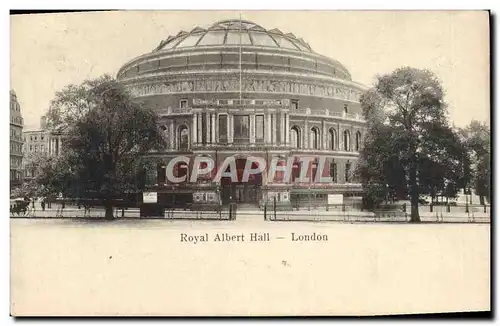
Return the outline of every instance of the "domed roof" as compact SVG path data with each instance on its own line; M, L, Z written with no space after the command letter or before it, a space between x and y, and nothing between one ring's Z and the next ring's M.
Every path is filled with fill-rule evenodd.
M169 36L166 40L162 40L160 44L154 51L158 51L201 46L232 45L262 46L266 47L283 48L299 51L312 52L311 47L303 40L290 33L284 33L278 29L267 30L261 26L250 21L234 19L235 20L227 20L219 21L215 23L207 29L196 27L189 32L181 31L176 36Z

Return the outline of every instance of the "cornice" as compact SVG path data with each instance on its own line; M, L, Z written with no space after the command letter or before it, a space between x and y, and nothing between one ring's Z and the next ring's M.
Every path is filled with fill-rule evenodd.
M230 54L232 49L239 53L239 46L218 45L218 46L211 45L209 46L203 46L185 47L178 49L170 49L166 51L159 51L147 53L134 58L125 63L117 72L117 77L126 70L132 67L139 62L144 62L178 56L185 56L190 54L203 53L210 53L210 52L219 54L223 51ZM312 52L306 52L298 50L251 45L245 45L241 47L243 54L254 54L258 51L262 51L262 54L281 55L285 56L305 59L306 58L312 58L319 59L332 65L333 63L335 68L340 68L340 70L350 77L352 77L348 70L343 64L336 60L320 54Z

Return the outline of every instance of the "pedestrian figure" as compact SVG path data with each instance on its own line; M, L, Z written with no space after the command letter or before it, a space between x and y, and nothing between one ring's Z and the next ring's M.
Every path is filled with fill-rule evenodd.
M41 203L42 211L45 211L45 202L44 199Z

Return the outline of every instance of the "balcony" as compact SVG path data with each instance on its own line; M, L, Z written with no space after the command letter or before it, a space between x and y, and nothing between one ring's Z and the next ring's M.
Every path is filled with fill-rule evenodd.
M348 120L364 122L364 118L362 114L347 113L339 112L332 112L327 109L312 111L309 107L304 109L299 109L291 111L290 114L292 116L296 115L300 116L304 116L327 117L334 117L343 119Z
M157 110L157 112L160 116L167 115L191 115L192 113L192 108L189 107L185 108L174 108L168 107L170 108L166 108Z
M287 107L290 105L290 101L287 99L206 99L193 99L193 106L229 106L238 107L245 106L243 107L254 106L262 106Z

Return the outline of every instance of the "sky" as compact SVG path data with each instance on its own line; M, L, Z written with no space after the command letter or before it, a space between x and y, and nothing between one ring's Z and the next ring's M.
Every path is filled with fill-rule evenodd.
M488 13L484 11L357 11L121 11L117 12L103 12L21 15L11 16L11 88L16 91L25 122L25 129L39 128L39 119L47 110L55 92L72 83L79 83L88 78L94 78L106 73L114 75L123 64L137 56L152 51L162 40L183 30L189 31L196 26L208 27L218 20L240 18L252 21L268 29L277 28L286 33L291 32L309 43L315 52L340 61L351 73L353 80L369 86L373 85L376 75L388 73L402 66L430 69L439 77L446 92L450 121L458 127L466 126L472 119L490 122L489 30Z

